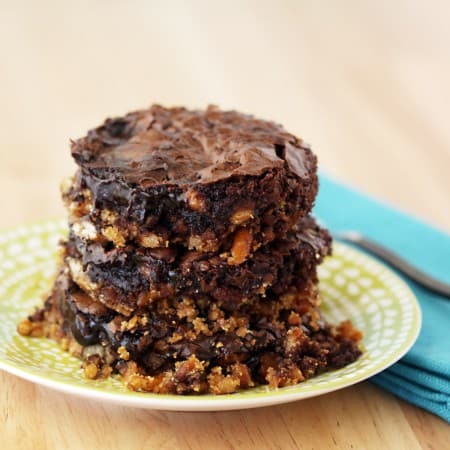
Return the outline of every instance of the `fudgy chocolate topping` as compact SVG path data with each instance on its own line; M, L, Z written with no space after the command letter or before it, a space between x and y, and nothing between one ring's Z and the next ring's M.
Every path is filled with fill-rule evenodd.
M80 166L104 179L109 173L120 176L125 182L146 187L158 184L183 184L215 182L233 176L246 175L257 176L269 169L283 167L286 163L291 171L301 178L308 176L315 164L315 160L310 150L300 139L288 133L279 125L233 111L221 111L216 107L210 106L204 111L190 111L184 108L166 108L154 104L150 109L133 112L121 118L107 119L103 125L88 132L87 136L72 142L72 155Z

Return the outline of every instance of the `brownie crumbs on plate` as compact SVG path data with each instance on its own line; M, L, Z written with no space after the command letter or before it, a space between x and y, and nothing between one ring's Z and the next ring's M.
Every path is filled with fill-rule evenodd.
M342 367L356 359L360 354L357 344L361 334L347 322L337 327L330 326L323 318L317 306L317 291L315 283L305 283L302 288L296 287L280 297L261 299L250 305L242 305L231 313L211 301L201 305L188 298L175 298L159 301L131 316L125 316L92 299L69 278L69 269L63 268L43 309L20 324L21 334L46 336L56 340L72 353L82 358L86 378L95 379L108 376L113 372L121 374L128 387L134 390L182 394L211 392L216 394L227 393L262 384L279 387L295 384L326 370Z
M199 111L156 106L107 121L72 143L72 154L79 168L75 176L61 185L62 195L69 215L69 235L61 247L61 260L56 280L42 307L18 325L18 332L26 336L51 338L81 360L86 379L96 379L119 375L129 389L145 392L183 394L227 394L261 385L277 388L297 384L325 371L340 368L356 360L361 354L358 344L362 334L347 321L333 327L321 314L317 267L331 251L331 236L309 216L318 188L316 158L307 145L278 125L233 111L221 111L215 106Z

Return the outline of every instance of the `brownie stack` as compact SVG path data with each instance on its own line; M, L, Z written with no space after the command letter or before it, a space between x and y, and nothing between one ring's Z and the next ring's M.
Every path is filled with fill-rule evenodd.
M153 106L116 119L110 119L83 138L72 142L72 154L79 168L73 179L62 186L63 198L69 212L69 237L63 244L62 261L53 289L42 308L19 325L19 332L26 335L45 335L57 340L68 350L82 358L86 377L96 379L119 371L128 387L135 390L168 393L228 393L261 384L279 387L297 383L321 371L344 366L361 355L356 343L360 336L347 321L336 328L326 323L318 310L317 266L331 250L331 237L309 216L318 188L316 157L304 143L278 125L232 111L225 112L213 107L200 111Z

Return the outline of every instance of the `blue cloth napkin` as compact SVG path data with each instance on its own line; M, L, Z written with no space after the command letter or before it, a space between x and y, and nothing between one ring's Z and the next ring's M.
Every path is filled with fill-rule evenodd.
M320 191L314 212L317 217L321 218L332 231L355 230L388 247L431 275L445 282L450 282L450 236L410 216L341 184L322 174L320 178ZM400 397L441 417L450 423L450 300L427 291L405 277L402 277L418 298L422 310L423 320L422 327L418 340L409 352L397 363L370 380Z

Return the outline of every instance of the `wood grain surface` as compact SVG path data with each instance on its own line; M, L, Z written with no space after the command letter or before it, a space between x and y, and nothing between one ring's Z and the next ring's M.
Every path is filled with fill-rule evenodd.
M0 228L38 219L65 215L58 193L58 181L75 170L69 156L68 139L79 137L107 116L116 115L157 102L202 107L209 103L242 110L275 120L313 144L323 170L445 230L450 230L450 128L448 124L450 97L450 7L448 2L391 1L304 1L256 2L145 1L9 2L0 0L0 187L2 207ZM0 447L6 449L59 449L174 448L389 449L449 449L450 427L443 421L365 382L332 394L287 405L239 412L211 413L174 413L145 411L101 404L57 393L0 372Z

